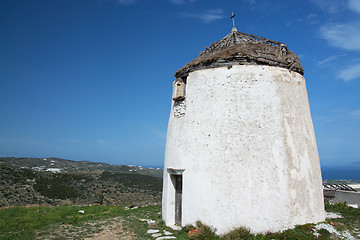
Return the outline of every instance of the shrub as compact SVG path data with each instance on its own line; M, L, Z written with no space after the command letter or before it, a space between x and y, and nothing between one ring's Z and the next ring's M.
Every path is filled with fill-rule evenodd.
M321 229L317 231L320 235L318 238L319 240L332 239L330 238L331 234L328 230L324 229Z
M276 239L285 240L289 239L294 240L305 240L314 239L314 236L312 231L313 227L313 225L311 224L307 224L303 225L299 225L297 226L293 229L289 229L282 232L267 234L267 238L268 237Z
M228 233L224 235L223 235L221 239L228 240L233 240L242 239L246 240L250 239L254 239L254 235L250 233L250 230L244 227L239 227L241 228L237 228Z
M216 229L215 229L203 224L201 221L197 221L196 224L197 228L195 230L191 230L194 231L189 237L194 240L218 240L219 238L216 234Z
M348 206L346 202L341 202L343 203L337 203L333 205L329 204L330 203L325 203L325 209L328 211L336 212L340 212L343 216L346 215L358 215L360 210L352 207Z
M34 185L34 189L42 195L51 198L61 199L65 199L69 198L74 199L81 196L74 187L68 185L62 184L61 180L57 179L39 178Z

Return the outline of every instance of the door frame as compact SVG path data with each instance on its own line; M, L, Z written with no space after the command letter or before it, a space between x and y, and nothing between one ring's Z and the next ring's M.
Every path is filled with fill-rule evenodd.
M171 182L172 183L173 191L171 191L174 195L169 197L174 200L174 205L172 210L174 214L174 223L181 226L182 222L182 218L183 200L182 202L183 195L182 197L183 189L183 175L184 169L178 169L168 168L168 171Z

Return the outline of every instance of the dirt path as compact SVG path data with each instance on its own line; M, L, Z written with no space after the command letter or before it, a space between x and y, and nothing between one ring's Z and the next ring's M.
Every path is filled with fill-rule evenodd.
M95 233L92 237L86 238L84 239L87 240L106 240L121 239L125 240L136 239L136 238L135 234L124 228L123 224L123 220L120 219L120 222L118 217L114 219L110 219L110 221L108 220L102 222L104 223L100 223L98 224L102 224L101 230L99 233Z
M104 220L102 220L87 222L78 226L68 225L62 225L54 227L50 230L38 233L36 239L55 239L59 240L72 239L95 240L106 240L121 239L126 240L137 239L135 234L132 232L125 226L124 221L121 217L117 217Z

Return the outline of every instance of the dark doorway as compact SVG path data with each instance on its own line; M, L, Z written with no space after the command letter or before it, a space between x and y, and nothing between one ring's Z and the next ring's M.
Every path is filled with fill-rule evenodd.
M182 209L182 175L180 174L178 175L173 175L174 184L175 188L175 224L181 225Z

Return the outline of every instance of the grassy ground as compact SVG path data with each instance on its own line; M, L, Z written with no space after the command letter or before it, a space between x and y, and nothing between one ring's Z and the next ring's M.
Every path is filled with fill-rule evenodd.
M329 219L328 222L330 222L337 230L341 231L345 230L349 230L352 234L354 237L355 235L357 239L360 239L360 209L356 209L348 206L344 203L340 203L333 205L326 203L325 206L327 211L336 213L340 213L343 217L344 218L339 218Z
M319 225L311 224L300 225L292 229L286 230L282 232L262 234L251 234L249 230L244 228L239 228L223 236L217 236L215 233L215 229L212 229L198 222L196 227L192 236L189 236L190 239L203 240L229 240L233 239L260 240L283 240L287 239L296 240L303 240L316 239L320 240L337 239L360 239L360 209L356 209L348 206L344 203L332 205L326 203L325 206L327 212L333 212L341 215L343 218L336 218L326 219L326 221ZM333 229L337 231L337 233L330 233L328 229L332 230Z
M133 209L128 209L121 206L67 206L45 207L15 207L0 209L0 239L115 239L155 239L145 232L149 229L158 229L161 233L165 230L172 232L179 239L202 239L206 240L219 239L297 239L318 239L322 240L329 239L347 239L332 235L325 229L317 229L318 238L314 237L315 224L309 224L298 226L294 229L287 230L281 233L273 233L253 235L247 229L241 228L235 230L223 236L217 236L215 230L198 222L196 226L188 226L179 231L175 231L165 226L161 219L161 205L152 205ZM326 205L327 211L340 213L344 218L329 219L324 223L332 226L339 231L348 230L357 240L360 235L360 209L349 208L344 204L338 204L336 205ZM146 223L148 219L155 220L155 223ZM85 213L79 213L81 209ZM188 235L191 230L192 236Z
M145 217L159 220L161 206L148 206L135 209L126 210L123 206L57 206L55 207L13 207L0 210L0 239L83 239L89 237L106 229L106 225L122 225L118 235L126 234L135 238L144 239L148 224L136 219ZM79 213L81 209L85 213Z

